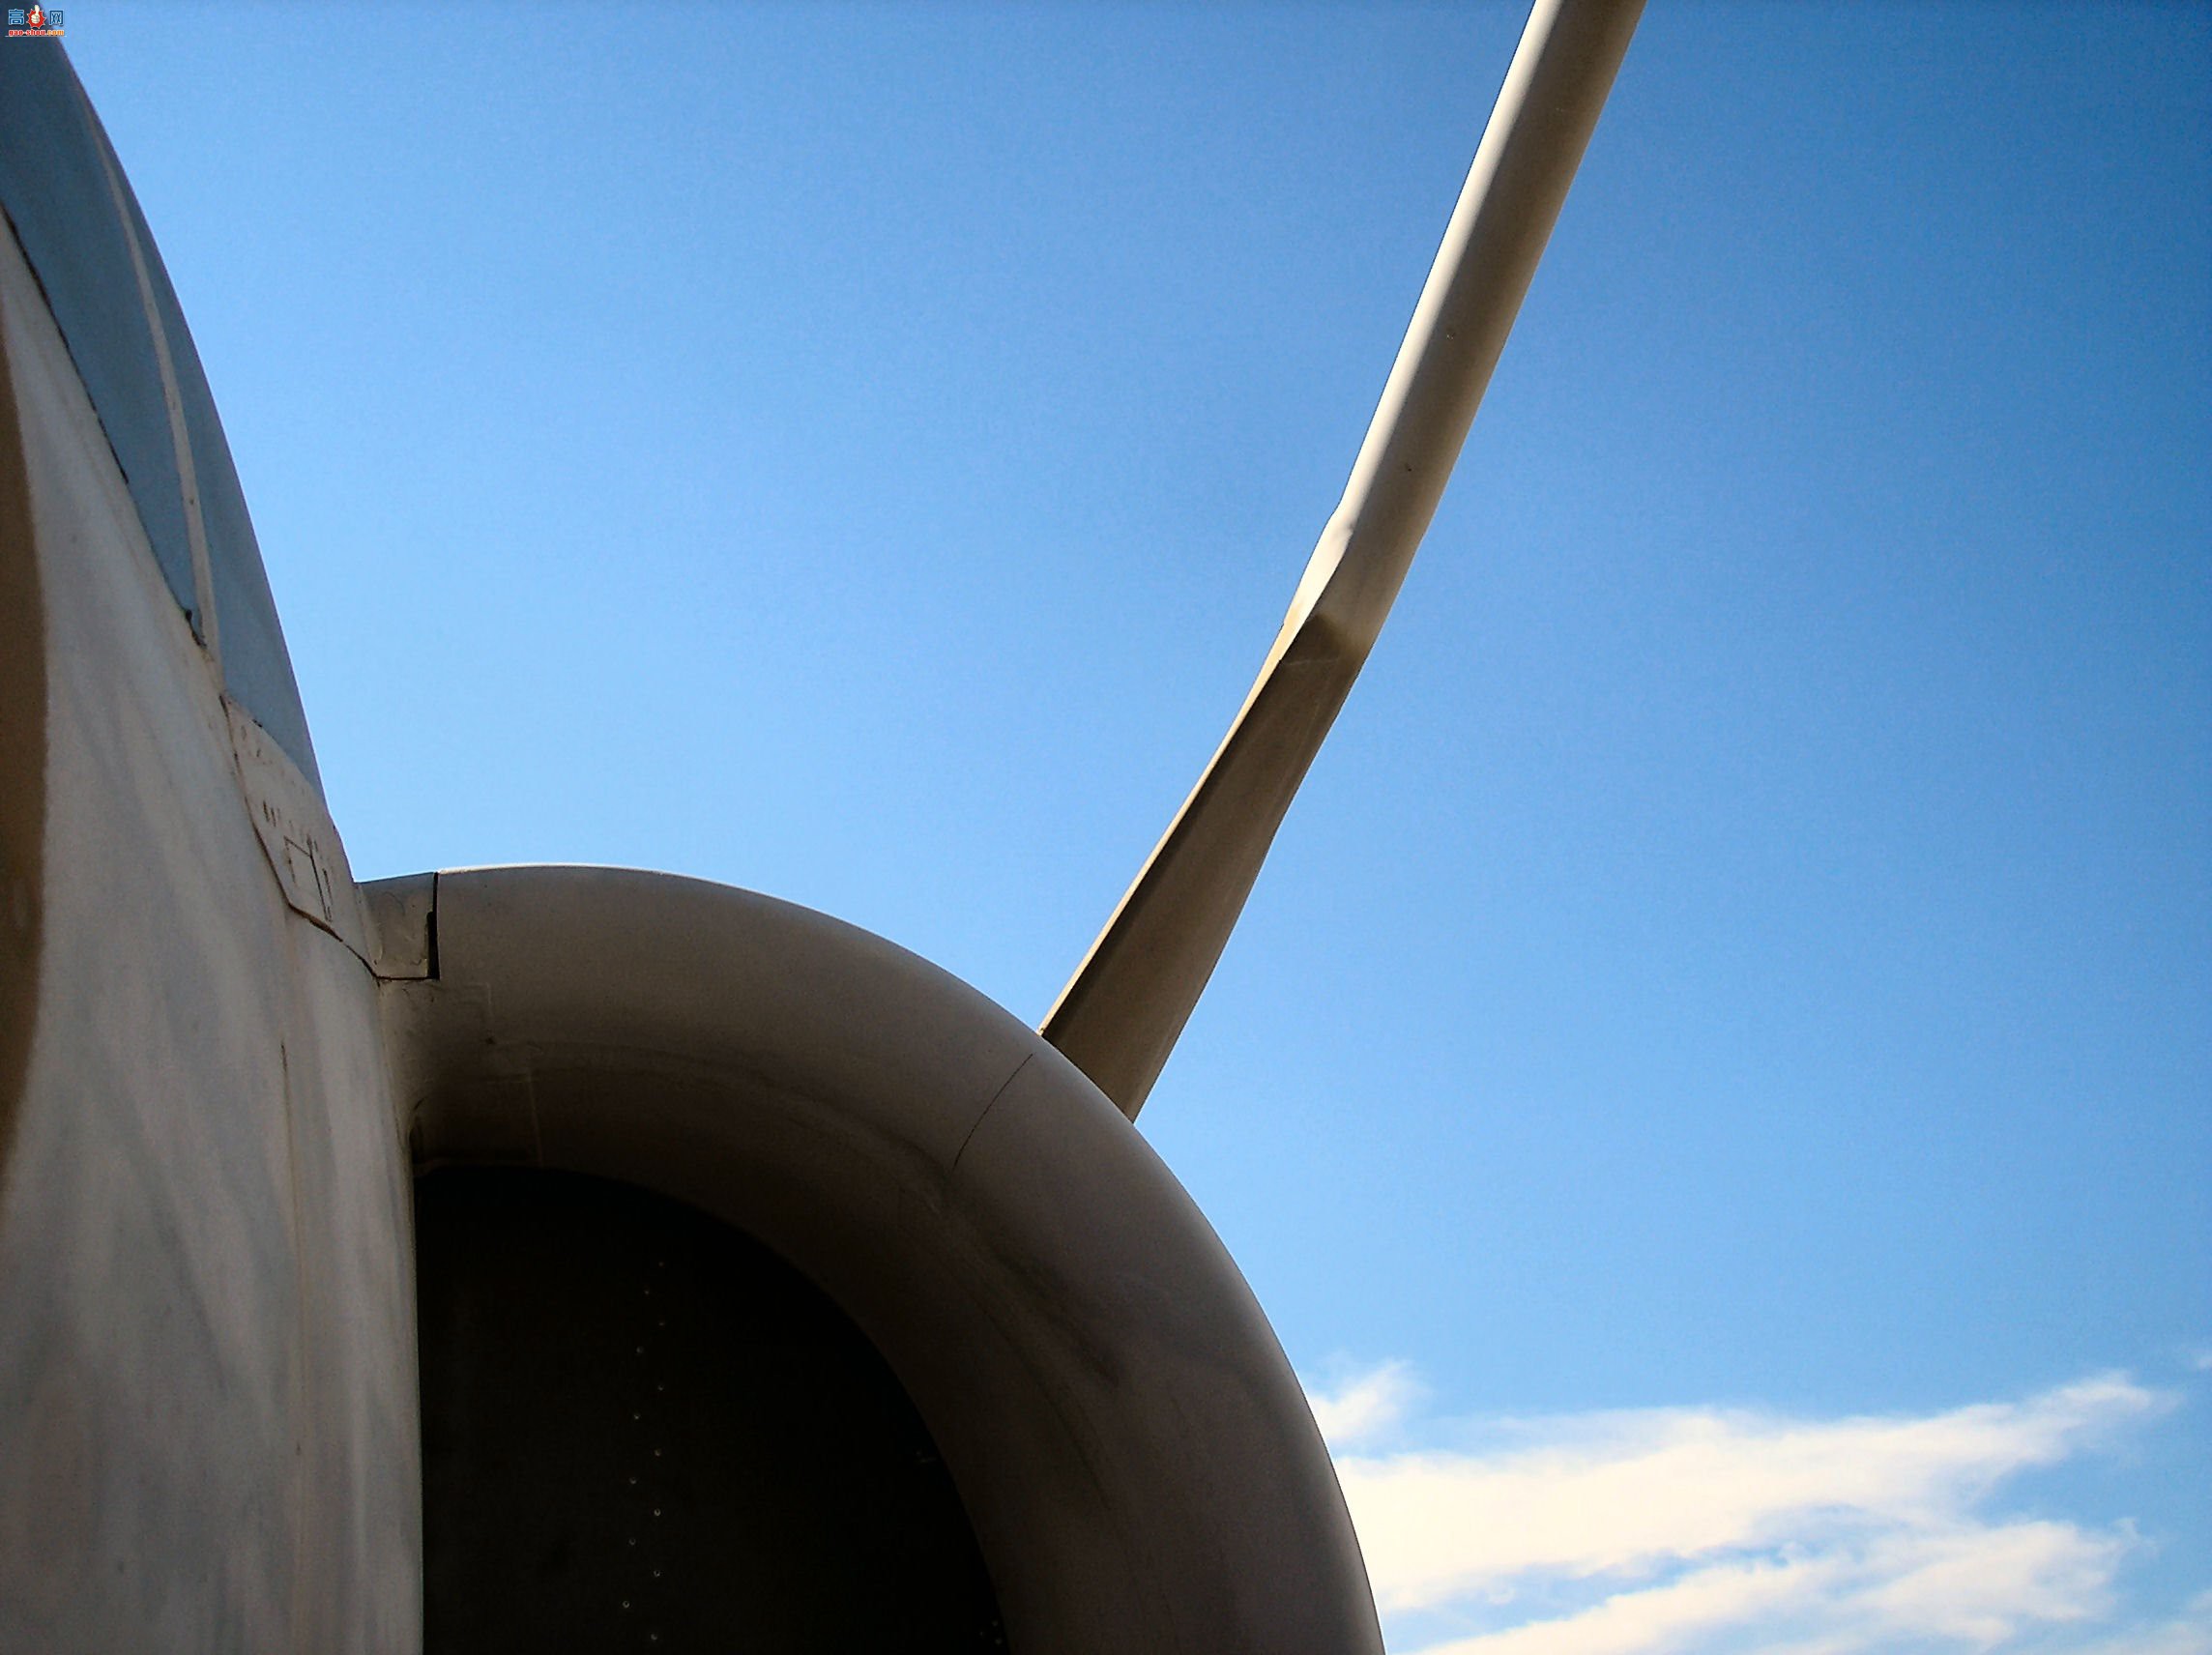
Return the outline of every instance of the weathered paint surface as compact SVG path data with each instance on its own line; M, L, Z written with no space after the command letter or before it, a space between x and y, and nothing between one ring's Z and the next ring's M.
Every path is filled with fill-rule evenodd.
M5 352L0 350L0 1186L4 1181L35 1015L38 965L43 940L45 720L44 621L31 524L29 491Z
M684 1201L767 1243L823 1290L872 1341L912 1398L949 1468L994 1585L1010 1648L1057 1655L1266 1649L1283 1655L1380 1655L1380 1636L1355 1538L1326 1452L1291 1368L1248 1287L1204 1216L1129 1121L1041 1035L957 979L878 937L773 898L671 876L615 869L523 867L439 874L429 915L417 880L365 888L380 932L435 924L437 974L385 985L396 1075L424 1163L546 1168L611 1178Z
M419 1479L407 1186L368 967L341 939L293 911L251 821L219 683L159 570L132 501L66 348L13 238L0 234L0 309L27 486L44 681L44 805L34 861L10 847L11 868L38 867L44 937L29 990L34 1018L0 1194L0 1649L414 1649L420 1641Z

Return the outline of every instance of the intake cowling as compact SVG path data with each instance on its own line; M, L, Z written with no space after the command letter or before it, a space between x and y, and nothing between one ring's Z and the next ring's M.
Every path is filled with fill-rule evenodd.
M804 1604L904 1591L917 1615L895 1647L1047 1651L1381 1650L1359 1551L1327 1456L1295 1376L1248 1287L1193 1202L1119 1110L1036 1032L941 970L857 928L761 895L665 875L585 868L501 868L372 885L392 1066L421 1177L429 1648L465 1636L441 1604L592 1603L650 1647L642 1608L698 1628L803 1624ZM602 1423L550 1416L540 1435L642 1428L605 1370L626 1355L716 1418L690 1427L684 1476L752 1484L693 1500L682 1521L731 1530L641 1538L684 1559L689 1607L622 1589L639 1579L620 1517L631 1463L607 1444L551 1440L511 1485L509 1517L486 1506L490 1476L448 1477L447 1457L486 1453L482 1437L566 1381L546 1362L573 1364L575 1393ZM781 1512L823 1537L810 1567L706 1569ZM844 1527L804 1496L802 1440L823 1443L823 1477L857 1492ZM656 1268L685 1271L684 1344L643 1311ZM586 1176L635 1195L530 1173L459 1178L461 1167ZM897 1585L920 1559L942 1576L924 1592Z

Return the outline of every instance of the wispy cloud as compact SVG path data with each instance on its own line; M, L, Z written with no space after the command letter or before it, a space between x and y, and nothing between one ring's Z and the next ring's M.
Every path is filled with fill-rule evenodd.
M1322 1433L1333 1452L1368 1442L1402 1423L1419 1393L1410 1362L1392 1361L1360 1372L1349 1373L1334 1390L1308 1384L1309 1401Z
M1440 1655L1661 1655L1679 1650L1849 1655L1901 1649L1994 1650L2033 1636L2037 1650L2069 1655L2212 1655L2212 1604L2158 1626L2114 1627L2114 1577L2139 1543L2132 1529L1993 1513L1993 1495L2005 1478L2091 1450L2169 1406L2171 1399L2117 1375L2099 1376L2019 1402L1984 1404L1923 1416L1804 1420L1747 1410L1652 1409L1489 1424L1473 1448L1468 1425L1430 1431L1430 1440L1456 1435L1461 1446L1373 1450L1378 1436L1408 1436L1407 1413L1419 1390L1408 1366L1394 1362L1313 1390L1317 1415L1331 1444L1393 1646Z

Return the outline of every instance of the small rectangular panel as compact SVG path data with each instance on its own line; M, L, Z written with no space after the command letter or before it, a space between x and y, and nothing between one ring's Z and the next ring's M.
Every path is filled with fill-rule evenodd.
M370 944L369 965L382 980L421 980L435 976L434 923L437 875L419 874L364 884L358 886Z
M253 826L290 908L335 936L366 963L371 962L371 946L342 846L314 787L275 740L237 703L224 697L240 781Z

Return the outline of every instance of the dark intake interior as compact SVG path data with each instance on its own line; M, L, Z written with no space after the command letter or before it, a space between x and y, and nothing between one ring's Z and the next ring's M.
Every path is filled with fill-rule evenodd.
M442 1169L416 1183L424 1489L426 1649L433 1655L639 1648L665 1651L979 1651L1004 1648L994 1594L960 1499L910 1398L871 1344L832 1301L764 1245L689 1206L616 1182L542 1171Z

